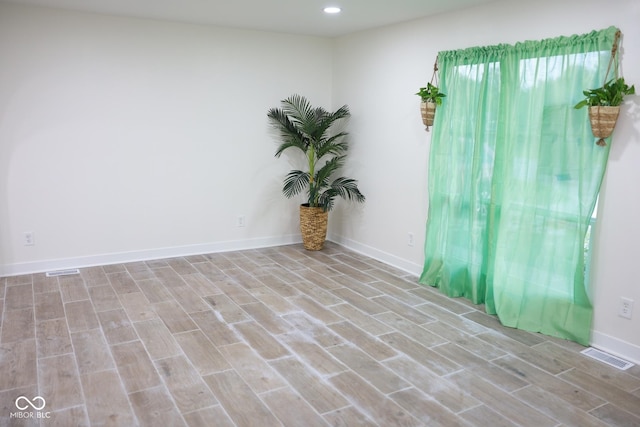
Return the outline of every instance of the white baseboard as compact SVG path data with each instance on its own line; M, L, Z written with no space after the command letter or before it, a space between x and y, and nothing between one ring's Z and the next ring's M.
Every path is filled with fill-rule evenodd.
M618 338L596 331L592 331L591 346L598 349L616 356L633 363L640 365L640 346L621 340Z
M418 276L422 273L423 266L404 259L361 243L337 235L329 234L328 240L339 244L347 248L382 262L391 266L407 272L414 275Z
M133 262L220 252L261 248L291 244L300 243L301 239L300 235L283 236L219 242L203 244L160 248L145 250L75 257L31 262L4 265L0 265L0 277L4 277L46 272L56 270Z

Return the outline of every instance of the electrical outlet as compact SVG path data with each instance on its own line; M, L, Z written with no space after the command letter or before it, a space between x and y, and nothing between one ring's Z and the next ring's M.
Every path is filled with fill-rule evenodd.
M414 234L412 233L408 233L408 238L407 242L408 246L413 247L414 245Z
M239 227L245 227L246 221L246 220L244 215L240 215L237 217L236 226Z
M618 313L620 317L625 317L623 318L631 319L633 310L633 305L634 301L628 298L626 298L622 297L620 300L619 313Z
M34 232L24 232L23 235L23 244L26 246L31 246L35 245L35 237Z

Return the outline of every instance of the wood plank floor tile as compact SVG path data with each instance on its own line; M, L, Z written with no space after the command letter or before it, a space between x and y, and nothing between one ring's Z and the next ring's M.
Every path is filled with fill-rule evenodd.
M3 344L28 340L35 338L35 326L34 311L33 307L11 310L4 309L2 333L0 335L0 343Z
M318 303L324 306L328 306L338 304L342 302L341 298L337 297L333 294L319 286L307 281L299 281L292 283L292 287L293 286L298 289L301 293L306 295L311 298ZM364 287L367 285L362 285L360 286Z
M108 343L111 345L137 340L138 337L132 325L123 309L117 309L115 310L105 311L97 313L99 321Z
M151 304L166 301L173 299L173 295L169 291L165 285L157 278L153 278L151 279L147 279L136 282L138 287L141 291L146 297Z
M140 341L133 341L127 343L112 345L111 348L117 369L128 393L154 387L161 384L161 380L155 368L144 347Z
M629 392L640 389L640 378L630 374L628 371L616 370L611 370L609 366L579 353L584 348L581 347L575 351L568 350L552 342L547 341L532 347L536 350L549 355L567 364L580 369L603 381Z
M386 344L381 340L368 334L364 331L358 328L348 321L344 321L329 325L329 328L338 334L347 342L361 349L374 359L379 361L393 357L398 354L394 349Z
M461 370L463 367L447 358L398 332L393 332L379 337L380 339L392 348L412 358L432 371L440 375L444 375Z
M387 333L392 332L396 329L373 317L368 315L349 304L345 303L343 303L332 306L331 310L342 317L344 319L348 319L356 326L374 336L378 336ZM380 316L385 315L383 314L379 315Z
M256 322L252 321L247 322L234 324L234 329L240 333L256 352L266 360L270 360L280 358L290 354L288 350L281 344L272 335Z
M190 313L207 310L211 307L187 285L180 287L170 288L169 291L172 295L175 300L179 303L185 312Z
M640 418L632 414L617 407L614 404L608 403L589 412L592 415L600 420L607 425L616 426L630 426L628 427L640 426Z
M162 359L155 362L158 371L181 413L186 413L210 407L219 404L197 371L184 355L180 355Z
M180 414L165 388L163 386L150 389L142 390L129 395L134 411L142 427L146 426L150 427L165 426L177 427L186 426L186 423Z
M83 388L88 416L92 425L101 426L133 426L137 424L135 416L132 411L128 397L125 392L119 377L115 370L105 370L107 371L92 372L81 375L81 381Z
M201 375L205 375L226 370L230 368L229 364L219 351L206 337L200 330L196 330L173 335L186 355Z
M305 363L321 375L329 375L343 372L348 369L345 365L332 356L327 350L316 343L309 340L306 335L297 330L283 334L278 337L281 342L290 349Z
M381 321L390 326L394 330L401 331L403 334L427 347L443 344L448 341L442 337L431 332L433 325L439 322L432 322L421 326L393 312L388 312L375 316L375 319Z
M461 389L466 391L477 399L517 425L546 426L556 426L558 422L535 409L492 384L471 372L464 370L445 377Z
M151 278L156 277L152 271L145 262L132 262L123 264L126 271L134 280L142 280Z
M71 275L69 276L62 276L58 277L61 295L64 303L89 299L87 288L81 276L77 275Z
M202 297L212 295L217 295L223 293L214 283L209 280L202 274L198 273L199 274L192 274L182 277L187 284L198 296Z
M88 417L85 406L79 406L71 407L56 411L52 411L50 414L50 419L46 420L49 425L56 426L90 427L90 423Z
M479 334L477 337L492 345L497 346L510 353L552 374L556 375L571 369L571 365L544 353L506 336L491 330L490 332Z
M87 331L71 333L71 338L79 370L81 374L101 371L115 368L111 353L100 329L93 329Z
M579 369L573 368L559 375L559 377L583 389L588 391L597 396L614 404L624 410L640 418L640 397L635 396L619 388L604 382L597 378Z
M270 288L266 287L260 287L251 290L251 295L256 298L254 302L261 302L271 310L280 315L288 314L299 309L286 298ZM296 293L294 296L302 295L300 293ZM252 303L251 301L247 303Z
M153 307L146 297L142 292L135 292L131 293L119 295L119 299L122 306L125 310L129 318L133 322L143 321L159 317L158 316Z
M65 317L65 313L60 292L56 291L52 292L40 293L35 294L35 312L36 320L39 321L48 320Z
M144 345L152 360L160 359L173 356L180 354L181 350L172 334L160 319L151 319L145 321L133 323L134 328Z
M37 353L39 358L64 354L73 352L71 338L67 326L66 317L56 319L41 321L36 324Z
M282 388L265 393L260 396L272 412L285 426L314 427L326 427L327 425L324 419L320 417L307 402L289 388Z
M520 376L504 370L495 365L452 343L448 343L433 348L433 351L462 366L480 376L485 380L490 382L508 392L512 392L527 386L530 383Z
M238 343L219 347L220 352L253 391L258 394L286 386L286 384L271 366L250 347L244 343Z
M208 305L207 309L211 309L216 313L227 323L235 323L251 319L238 304L233 301L226 295L211 295L204 297L204 300Z
M535 386L529 386L515 392L513 395L534 408L552 418L561 422L566 425L572 425L584 427L604 427L607 425L599 419L578 408L573 406L551 394Z
M43 273L38 274L33 274L33 288L34 294L41 293L60 291L59 283L57 277L48 277Z
M229 324L225 323L218 314L211 311L210 311L192 313L190 316L212 343L217 346L232 344L241 341L242 339Z
M512 355L508 355L492 362L506 371L514 373L526 381L543 389L549 394L562 400L577 408L587 411L603 405L605 401L586 390L582 389L571 383L548 373Z
M84 268L80 269L80 274L85 283L88 288L106 285L110 283L106 273L102 266L97 266L93 267Z
M108 285L103 285L89 288L90 298L97 312L104 311L112 310L122 308L122 305L111 285L107 284Z
M379 427L379 424L375 422L370 418L352 406L349 406L323 415L323 417L331 426L342 427Z
M33 385L37 385L37 372L36 343L35 339L25 340L0 344L0 391L14 389Z
M341 288L333 290L331 292L340 297L343 301L347 302L356 308L370 315L374 315L389 311L389 309L384 307L377 303L364 297L357 293L347 288Z
M322 305L309 297L305 295L290 298L289 301L301 309L308 315L318 320L323 323L328 324L341 321L343 319L328 308Z
M98 328L100 325L91 301L87 299L88 300L77 301L66 303L65 306L66 317L70 332L78 332Z
M431 426L517 426L529 427L640 426L640 366L621 371L580 354L580 344L502 326L497 319L466 299L448 298L435 288L420 286L417 277L328 241L322 251L306 251L301 244L83 268L80 274L49 278L43 273L0 278L0 426L138 426L155 425L222 426L291 426L328 425L345 427L410 425ZM45 397L52 418L46 420L6 419L19 395Z
M167 301L153 304L153 309L171 332L175 334L176 333L184 332L199 329L193 321L175 300Z
M238 427L253 427L255 424L255 420L260 420L260 423L265 426L278 426L282 425L256 394L248 386L235 371L230 370L210 375L204 377L204 379L229 416Z
M84 398L82 392L78 370L76 364L75 358L71 353L58 356L43 358L38 360L38 375L40 386L40 395L45 397L48 410L59 410L65 408L72 407L84 404Z
M469 424L475 427L487 427L487 420L491 421L491 427L513 427L513 422L494 411L485 405L480 405L458 414L459 416Z
M190 427L203 427L207 426L224 427L236 427L235 423L230 418L220 404L215 406L192 412L182 415L189 426Z
M33 305L33 287L31 283L7 287L6 289L4 298L6 310L15 310L27 308L31 308Z
M394 372L390 370L356 346L351 344L332 347L327 351L342 363L383 393L388 394L404 389L410 386L408 382L404 380Z
M328 347L344 343L345 341L337 334L322 323L304 313L300 312L283 316L283 318L295 328L300 335L305 337L309 341L318 343L321 347Z
M20 396L29 396L31 397L38 396L38 388L37 384L32 384L34 385L19 387L14 389L4 390L0 390L0 415L0 425L4 427L39 427L39 420L35 419L15 418L11 418L11 413L18 412L15 403L16 399Z
M287 332L292 329L292 326L261 302L242 305L241 307L252 319L264 327L266 330L275 335Z
M349 402L333 387L322 378L295 359L281 359L270 363L305 400L320 413L330 412L344 407L349 405Z
M423 424L407 411L401 407L391 399L386 399L384 395L368 384L353 372L345 372L332 377L329 381L358 408L369 414L380 424L385 425L419 426Z
M458 413L480 405L481 402L476 399L459 387L445 378L441 377L412 359L403 355L399 357L382 362L383 365L387 367L408 382L454 413Z
M415 388L395 392L389 396L394 402L416 418L423 426L460 427L464 427L468 424L458 417L452 412Z

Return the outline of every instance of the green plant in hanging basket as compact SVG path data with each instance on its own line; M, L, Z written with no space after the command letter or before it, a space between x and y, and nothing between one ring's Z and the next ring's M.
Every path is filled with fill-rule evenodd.
M416 94L421 97L421 111L422 119L427 131L429 130L429 126L432 126L434 119L436 106L442 105L442 98L446 97L446 94L440 92L438 87L430 83L428 83L426 87L421 87Z
M574 108L579 109L588 106L620 106L624 100L624 96L636 94L634 85L629 86L625 82L623 77L620 78L611 80L604 84L602 87L583 91L584 99L576 104Z
M583 91L585 98L576 104L574 108L579 109L588 106L590 123L594 136L598 138L597 145L602 146L606 146L605 138L610 137L616 124L621 105L626 95L631 95L635 94L635 89L634 85L629 86L625 82L623 76L606 82L602 87Z
M416 95L420 96L422 102L430 102L434 103L439 106L442 104L442 98L446 97L446 95L440 92L438 87L428 82L427 87L421 87Z

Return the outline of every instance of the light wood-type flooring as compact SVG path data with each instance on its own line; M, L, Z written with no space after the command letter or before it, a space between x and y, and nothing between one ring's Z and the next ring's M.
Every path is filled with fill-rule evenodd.
M463 299L448 299L437 290L419 285L416 277L329 242L322 252L310 252L296 245L80 269L81 274L51 278L39 274L0 278L0 426L87 426L448 426L640 426L640 368L621 371L579 354L583 348L577 344L500 326L496 319Z

